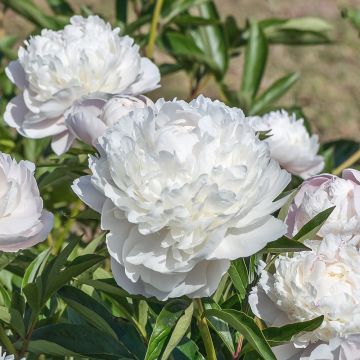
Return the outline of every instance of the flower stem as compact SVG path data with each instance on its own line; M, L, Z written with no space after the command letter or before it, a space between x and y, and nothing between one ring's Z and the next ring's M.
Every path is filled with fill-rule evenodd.
M348 168L354 164L359 160L360 160L360 149L359 149L349 158L337 167L333 172L334 175L340 175L343 170L347 168Z
M151 24L149 39L148 45L146 51L146 56L150 58L154 57L153 56L154 47L157 34L157 30L160 17L161 10L163 5L163 0L156 0L155 8L154 11Z
M215 350L211 336L206 317L204 315L204 308L201 299L194 299L194 303L195 307L197 310L197 322L199 329L205 348L207 356L206 359L209 360L215 360L217 359Z
M6 334L5 330L1 324L0 325L0 344L2 344L6 349L6 350L9 354L10 355L16 355L16 350L14 346Z

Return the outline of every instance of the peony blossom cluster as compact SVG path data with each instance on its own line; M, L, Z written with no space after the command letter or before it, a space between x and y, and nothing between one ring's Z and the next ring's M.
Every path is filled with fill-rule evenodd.
M269 145L271 156L279 162L282 167L291 173L304 179L317 174L324 168L324 160L322 156L317 155L319 149L318 136L314 135L310 136L304 125L304 119L297 120L295 114L290 115L284 110L267 113L263 116L254 116L249 118L250 125L257 131L265 132L267 137L265 140Z
M250 306L255 315L264 320L268 326L280 326L313 319L320 316L325 316L322 324L315 331L301 333L293 338L291 343L278 346L272 349L279 360L299 359L304 360L338 360L357 359L360 353L360 250L355 246L343 244L341 237L333 235L326 235L322 241L313 241L306 244L313 250L297 253L292 256L281 256L275 260L275 271L273 275L261 269L259 283L252 291L249 297Z
M162 300L184 296L195 298L212 296L233 260L256 254L268 244L286 234L290 238L319 213L331 207L336 207L311 240L306 241L309 250L292 254L285 253L275 259L272 273L260 267L259 280L249 295L249 303L254 314L270 326L278 327L323 316L324 320L317 329L296 335L290 343L274 347L274 352L279 360L343 360L360 358L360 171L346 169L340 177L321 173L325 161L319 154L318 136L307 133L303 120L282 111L246 118L241 110L201 96L190 102L160 99L154 102L142 94L159 87L160 74L158 68L148 59L141 56L138 47L130 37L119 35L119 29L114 29L97 16L74 16L62 31L44 30L20 47L18 60L11 62L5 72L21 93L8 104L4 117L6 122L24 136L32 138L52 137L52 147L56 154L62 154L78 139L96 148L98 154L89 156L90 175L82 176L74 182L72 189L85 203L101 215L101 228L107 232L106 243L111 259L111 268L117 284L128 292ZM35 165L27 161L17 162L8 155L0 153L0 250L10 252L34 246L45 239L53 227L53 215L45 210L34 175ZM290 205L285 221L281 221L273 215L288 201L283 192L292 179L290 173L305 179ZM262 140L258 132L266 132L266 139ZM0 359L12 359L12 356L0 355Z
M313 331L295 336L290 344L279 345L273 349L279 360L336 360L357 359L360 353L360 253L359 245L360 213L360 172L353 169L343 170L342 178L328 174L324 174L310 178L303 183L291 204L286 221L288 225L288 236L295 235L304 225L321 212L331 207L336 207L321 227L313 240L306 244L312 251L296 253L292 256L284 255L275 260L275 271L272 275L263 269L260 272L260 280L250 294L249 301L254 314L264 320L268 326L280 326L313 319L323 314L324 320L319 328Z
M6 70L7 76L22 92L8 104L4 117L6 122L24 136L32 138L40 138L52 136L52 148L58 155L68 150L75 138L79 136L78 124L74 124L74 118L67 119L73 107L85 107L84 112L89 111L89 106L96 107L104 101L115 95L129 95L136 96L157 88L160 78L159 69L148 59L140 56L138 47L129 36L120 37L118 28L112 30L110 24L106 23L97 16L90 16L86 18L79 16L73 16L70 20L70 24L60 31L42 30L41 35L37 35L25 42L25 47L19 49L18 60L11 62ZM88 126L87 122L82 122L80 126Z
M286 221L288 226L288 234L290 237L296 234L304 225L321 212L331 207L335 206L334 210L317 233L319 240L328 234L340 235L343 240L358 244L360 240L360 171L353 169L347 169L343 171L342 178L328 174L324 174L310 178L302 184L291 205L289 211Z
M0 153L0 201L1 205L0 210L0 251L13 252L33 246L45 239L51 230L53 225L53 215L47 211L43 209L43 202L33 173L35 169L34 164L28 161L21 161L18 163L7 154Z
M209 296L215 291L222 276L227 271L231 260L252 255L286 232L285 224L271 216L287 199L275 200L290 181L290 177L270 156L267 145L256 136L254 131L247 123L241 110L227 107L222 103L201 97L191 102L158 100L153 107L135 109L109 129L98 140L99 157L90 157L89 165L93 175L83 177L75 182L73 189L86 203L101 214L101 227L108 231L107 244L112 260L113 274L119 285L131 293L154 296L161 300L186 295L193 297ZM113 112L104 112L103 122L112 123L107 117L117 113L115 102Z

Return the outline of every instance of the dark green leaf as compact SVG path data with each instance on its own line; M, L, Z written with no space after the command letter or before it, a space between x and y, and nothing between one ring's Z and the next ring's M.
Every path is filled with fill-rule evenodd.
M152 334L149 341L148 348L146 353L145 360L155 360L159 359L160 355L164 350L166 345L170 338L172 332L175 326L179 319L184 313L186 309L189 305L189 301L179 299L177 300L173 300L167 303L161 311L156 320Z
M256 21L252 20L250 23L250 32L245 51L245 56L241 88L242 95L250 103L251 103L257 92L261 82L267 61L268 47L267 41L260 26Z
M272 351L263 334L256 324L253 319L244 313L240 311L232 310L219 310L213 309L211 310L206 310L206 314L209 315L220 318L226 322L231 326L241 333L244 337L262 357L266 360L276 360L276 358Z
M183 340L177 347L174 351L173 355L175 360L205 360L201 353L200 352L198 347L195 342L190 339L183 339Z
M331 214L335 207L336 206L334 206L323 211L318 214L300 229L298 233L294 236L294 239L300 241L298 242L302 242L306 240L314 240L314 238L319 230L327 219Z
M302 332L312 331L318 328L323 322L324 316L320 316L316 318L308 321L290 324L280 327L270 327L263 330L263 333L270 345L273 346L281 345L283 343L291 341L292 337Z
M288 252L308 251L312 250L306 246L302 243L298 241L291 239L290 239L285 236L284 236L279 239L274 241L267 244L266 247L261 250L260 253L269 253L278 254Z
M242 299L246 298L246 289L249 283L248 279L248 275L247 268L245 262L246 261L242 258L231 262L228 272L241 300Z
M118 21L120 21L125 24L127 23L127 11L128 0L117 0L115 1L116 13L116 17Z
M71 352L94 358L109 360L128 359L133 359L133 357L119 341L99 330L85 325L67 324L56 324L39 328L34 331L32 335L30 344L34 342L35 344L40 340L55 344Z
M98 255L92 254L80 256L73 261L64 269L54 276L48 278L51 280L44 284L43 303L55 292L60 288L69 282L72 278L77 276L81 274L95 265L104 260L104 257Z
M110 324L112 324L113 320L112 316L104 306L80 290L74 287L66 286L57 291L66 304L72 308L85 318L89 323L98 329L109 335L114 337L115 339L117 338L116 334L112 328Z
M62 15L66 15L70 16L73 15L74 12L69 4L66 0L47 0L48 5L49 5L56 15L57 14Z

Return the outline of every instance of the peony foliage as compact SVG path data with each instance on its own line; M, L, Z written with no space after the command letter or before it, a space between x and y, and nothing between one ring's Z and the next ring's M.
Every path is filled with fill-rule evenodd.
M1 0L4 5L33 24L35 30L19 43L10 35L0 41L1 100L0 155L0 359L132 359L136 360L175 359L356 360L360 353L360 181L359 142L345 140L323 143L311 130L310 121L298 105L285 106L282 99L300 77L297 72L285 73L266 88L263 80L273 74L266 66L273 44L300 46L331 43L330 26L324 19L309 17L257 20L253 18L242 24L232 17L222 18L214 1L115 1L110 20L85 6L78 8L67 0L48 0L46 10L27 0ZM181 90L188 87L188 98L169 95L165 77L182 73ZM228 85L230 61L239 56L243 58L243 71L237 89ZM222 98L218 101L201 94L209 78ZM343 12L355 24L355 10Z

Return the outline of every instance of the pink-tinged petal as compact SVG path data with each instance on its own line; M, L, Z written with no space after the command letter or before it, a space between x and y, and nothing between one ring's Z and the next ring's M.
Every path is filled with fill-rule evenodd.
M353 169L345 169L342 173L342 178L346 180L350 180L354 182L355 183L360 185L360 171Z
M70 134L68 130L54 136L52 140L51 146L54 152L58 155L60 155L66 152L70 147L75 139L74 135Z
M105 125L98 117L100 110L93 109L84 107L78 107L75 112L70 113L66 120L66 124L70 132L77 138L81 140L90 145L95 145L96 141L98 137L102 136L106 129Z
M40 229L33 235L28 237L24 234L17 237L13 237L12 239L7 239L6 243L1 243L0 239L0 251L11 252L16 252L22 249L29 248L45 240L52 228L54 219L53 214L45 210L43 210L42 214L39 220L41 221Z
M71 186L73 191L78 195L80 199L90 207L96 211L100 213L103 207L104 203L106 199L104 195L95 188L91 182L91 176L82 176L74 181L73 185Z
M16 129L23 135L21 128L25 119L25 117L29 110L28 109L25 104L22 94L20 94L12 99L7 105L6 108L4 115L4 121L10 126Z
M269 276L266 272L262 272L260 283L252 289L249 295L248 301L252 311L256 316L264 321L268 326L275 327L279 327L288 324L289 320L286 314L278 308L265 292L264 288L269 291L269 287L272 284L266 284L272 281Z
M128 92L129 94L136 95L142 94L153 90L160 87L160 73L158 68L152 61L147 58L141 58L141 65L142 75L139 80L131 85Z
M8 78L20 89L24 89L27 85L28 84L25 73L18 59L15 61L11 61L7 67L6 66L5 72Z

